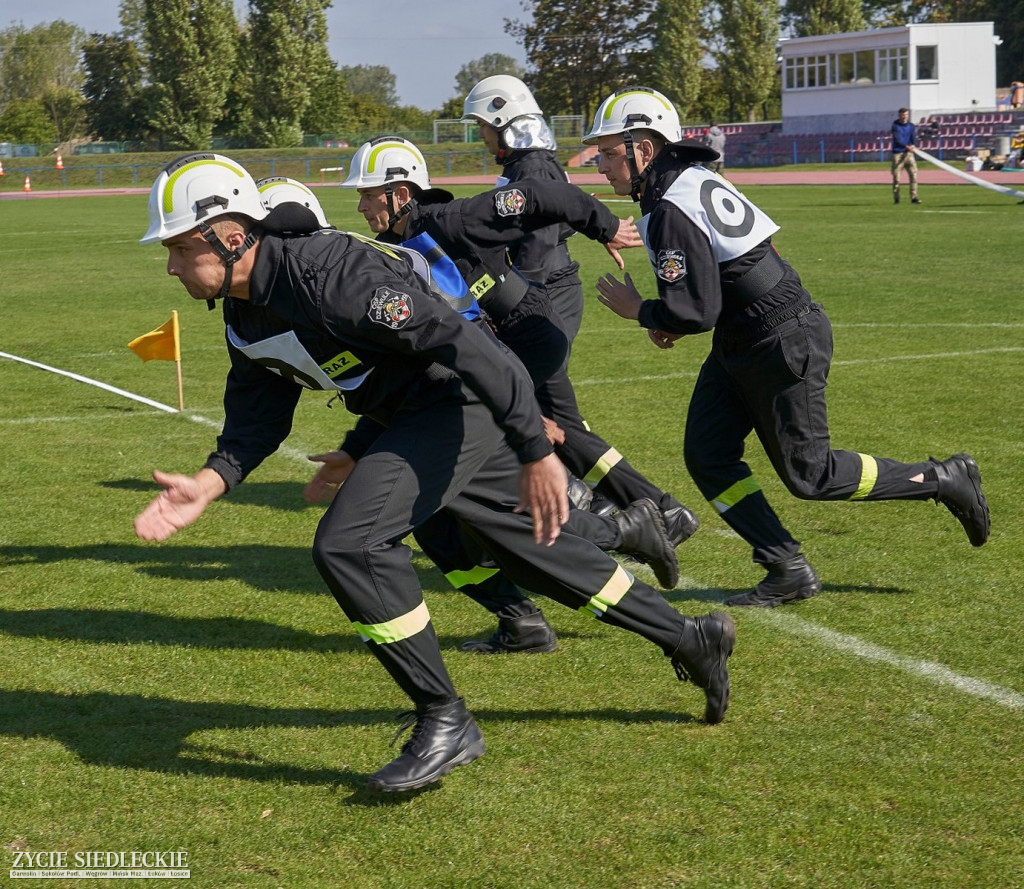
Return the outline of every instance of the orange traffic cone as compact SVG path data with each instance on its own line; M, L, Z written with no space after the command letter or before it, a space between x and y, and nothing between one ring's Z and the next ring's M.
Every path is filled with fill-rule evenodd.
M0 177L4 176L4 171L2 161L0 161Z
M30 192L31 188L30 177L26 175L23 188L24 192Z
M60 170L64 169L64 166L61 155L58 151L56 158L55 169Z

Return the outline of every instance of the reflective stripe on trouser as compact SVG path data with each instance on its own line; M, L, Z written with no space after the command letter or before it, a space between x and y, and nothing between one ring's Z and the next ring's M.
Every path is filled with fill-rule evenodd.
M927 499L936 493L935 482L914 483L909 480L927 470L929 463L907 463L830 448L825 389L832 352L831 327L821 307L811 303L799 316L786 321L756 339L732 341L716 332L712 351L701 369L688 412L684 450L688 469L704 495L712 502L746 485L752 473L743 461L744 441L754 430L779 477L794 496L811 500ZM784 529L761 492L747 491L720 515L754 547L754 560L767 564L793 556L800 546Z

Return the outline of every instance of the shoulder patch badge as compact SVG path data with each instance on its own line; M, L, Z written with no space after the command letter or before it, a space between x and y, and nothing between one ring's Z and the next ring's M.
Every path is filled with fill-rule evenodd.
M673 283L679 279L685 277L687 272L685 253L681 250L673 249L658 251L655 271L658 277L669 283Z
M405 326L412 317L413 313L413 305L408 295L391 289L385 286L377 289L370 301L367 316L372 321L393 329L399 329Z
M496 193L495 198L496 208L498 215L504 217L516 215L521 215L524 211L526 204L526 200L522 191L518 189L510 189Z

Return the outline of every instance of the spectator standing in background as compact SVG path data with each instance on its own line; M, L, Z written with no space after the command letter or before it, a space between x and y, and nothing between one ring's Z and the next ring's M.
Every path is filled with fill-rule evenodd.
M713 122L707 131L704 141L706 145L719 154L718 160L707 162L707 168L716 173L721 174L724 168L724 162L726 137L722 129Z
M916 150L916 126L909 120L909 109L899 108L898 117L891 126L892 144L892 183L894 205L899 203L900 178L902 171L906 169L910 186L911 203L919 205L916 159L914 155Z

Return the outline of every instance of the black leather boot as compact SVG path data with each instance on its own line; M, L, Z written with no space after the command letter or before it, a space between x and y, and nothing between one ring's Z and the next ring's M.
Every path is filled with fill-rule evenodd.
M616 549L649 565L661 586L666 589L673 589L678 581L678 563L674 547L668 537L661 512L653 501L645 498L636 501L613 517L623 538Z
M484 739L461 697L454 702L404 714L405 720L392 743L408 728L412 727L412 736L403 744L401 755L369 777L369 785L372 790L380 792L403 792L413 790L435 782L458 766L467 764L483 755L485 747Z
M499 623L497 631L487 640L474 640L461 644L460 650L468 652L484 654L519 653L546 653L555 651L557 647L557 637L539 609L530 614L518 616L502 616L502 612L498 612Z
M976 547L983 545L988 540L990 529L990 516L986 499L982 491L980 471L974 459L969 454L961 453L940 462L931 457L938 484L938 490L935 501L946 506L962 525L972 545Z
M686 624L680 641L671 658L678 680L691 682L703 690L706 696L705 721L709 724L718 724L723 720L730 701L730 680L727 663L735 645L736 631L734 622L730 616L721 612L713 612L699 618L686 618Z
M802 554L791 559L768 565L768 573L753 591L736 595L725 600L726 606L740 606L773 607L790 602L810 598L821 591L821 582L814 570Z
M662 515L668 537L673 547L677 547L689 538L698 530L700 523L698 516L686 507L681 505L663 511Z

